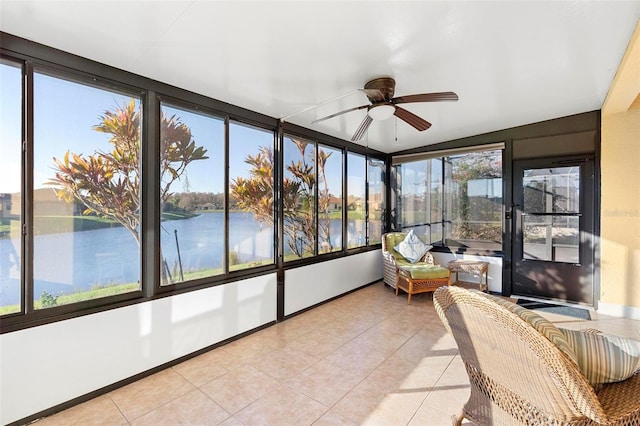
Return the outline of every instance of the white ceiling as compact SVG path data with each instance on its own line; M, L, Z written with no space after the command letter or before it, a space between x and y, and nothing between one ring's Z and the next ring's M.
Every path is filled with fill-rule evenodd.
M0 0L0 30L198 93L347 140L351 138L365 114L363 109L315 124L311 121L344 109L369 103L360 89L373 77L390 76L396 78L396 95L454 90L459 95L460 101L404 105L434 125L422 133L395 118L374 122L360 143L384 152L393 152L601 108L630 37L640 16L640 1L472 1L468 2L332 1L161 1L149 0L127 1L103 0L68 1L42 0Z

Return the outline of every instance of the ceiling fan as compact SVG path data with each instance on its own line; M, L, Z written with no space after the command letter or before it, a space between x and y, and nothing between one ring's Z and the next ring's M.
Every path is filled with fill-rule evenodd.
M409 95L396 97L393 97L395 89L395 79L388 77L384 77L374 79L366 83L362 91L366 94L371 104L356 107L341 111L318 119L311 123L314 124L355 110L367 109L367 114L352 137L351 141L358 141L363 137L370 125L375 120L384 120L394 115L420 131L424 131L431 127L431 123L401 107L397 104L425 102L457 101L458 97L456 93L452 92L441 92Z

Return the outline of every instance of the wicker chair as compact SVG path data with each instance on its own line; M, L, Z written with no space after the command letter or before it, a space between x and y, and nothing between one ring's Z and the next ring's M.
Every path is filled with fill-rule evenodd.
M397 271L398 263L396 259L403 257L392 248L397 245L406 237L407 233L405 232L391 232L383 235L382 240L383 273L383 279L384 283L395 289L397 280ZM433 264L434 260L432 254L428 252L418 261L426 263Z
M397 297L399 288L408 294L407 304L411 304L412 295L427 292L432 292L442 285L449 285L451 273L448 268L442 268L434 264L434 259L430 252L425 253L417 262L411 263L393 248L404 239L407 234L402 232L392 232L384 235L382 239L383 271L383 281L394 289Z
M556 425L640 425L640 372L621 382L601 385L596 391L588 382L576 363L526 321L499 304L479 294L457 287L441 287L434 294L434 305L446 328L455 338L471 384L471 394L460 415L453 418L453 424L459 425L466 418L480 425L499 424Z

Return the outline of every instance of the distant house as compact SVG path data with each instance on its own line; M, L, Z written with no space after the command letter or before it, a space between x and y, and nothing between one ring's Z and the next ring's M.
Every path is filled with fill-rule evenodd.
M83 204L76 200L71 203L59 199L55 191L51 188L41 188L34 190L34 202L38 207L40 214L48 216L78 216L83 214L83 212L86 208Z
M341 211L342 209L342 199L337 197L336 197L331 196L329 200L329 206L328 208L329 212Z

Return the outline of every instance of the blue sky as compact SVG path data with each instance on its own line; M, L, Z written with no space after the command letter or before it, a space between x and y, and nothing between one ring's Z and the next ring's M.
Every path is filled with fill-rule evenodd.
M110 151L109 135L91 129L100 122L100 117L106 111L129 102L135 95L113 92L53 77L37 72L34 79L34 182L35 189L45 187L44 183L53 176L53 158L62 159L67 150L78 154L91 155L97 150ZM176 114L191 130L193 138L198 146L205 146L209 159L192 162L187 168L188 189L192 192L223 192L224 176L224 123L221 119L164 105L163 110L169 115ZM0 106L0 138L2 149L0 157L0 193L14 193L20 190L21 124L21 69L3 64L0 68L0 90L2 94ZM230 179L240 176L248 176L248 167L244 162L247 153L257 153L260 145L272 146L274 135L270 132L231 122L230 141L231 150L229 161ZM341 164L335 152L327 163L327 176L330 188L341 188ZM171 192L181 192L186 190L184 177L172 186Z

